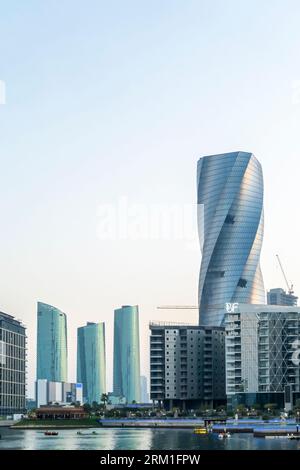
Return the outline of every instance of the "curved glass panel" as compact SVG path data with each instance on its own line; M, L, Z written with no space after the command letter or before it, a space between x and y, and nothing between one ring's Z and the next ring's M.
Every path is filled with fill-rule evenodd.
M47 379L48 381L63 382L67 382L67 323L66 314L62 312L58 309L50 305L44 303L38 302L37 309L38 320L37 325L37 379Z
M198 161L197 176L198 204L202 204L203 211L198 210L198 228L202 257L199 280L199 323L203 325L222 325L224 318L224 304L234 302L260 304L265 304L265 291L259 262L263 236L263 178L261 165L253 154L244 152L235 152L231 153L203 157Z
M140 356L139 333L139 315L138 306L124 306L114 311L114 360L113 383L114 395L125 398L127 403L140 402Z
M77 382L82 383L83 385L83 402L91 404L94 402L100 403L102 394L106 392L106 381L105 358L105 323L87 323L86 326L78 328L77 333Z

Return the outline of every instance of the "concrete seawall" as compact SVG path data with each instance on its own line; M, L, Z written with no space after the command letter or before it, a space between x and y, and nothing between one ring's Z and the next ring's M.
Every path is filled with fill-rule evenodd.
M0 420L0 427L9 427L14 425L18 423L20 421L18 420L14 420L16 421L10 420Z

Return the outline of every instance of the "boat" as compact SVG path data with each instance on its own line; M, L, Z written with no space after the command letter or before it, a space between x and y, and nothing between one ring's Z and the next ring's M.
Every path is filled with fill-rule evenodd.
M223 433L219 433L218 438L221 439L231 438L231 434L229 432L225 432Z
M99 434L95 431L89 432L84 433L80 431L79 432L78 430L77 435L89 436L87 435L97 435Z
M300 440L300 434L298 435L290 434L292 435L288 435L287 438L291 440Z
M56 431L45 431L44 434L46 436L57 436L58 434L58 432Z
M207 435L208 433L208 432L207 428L203 427L197 427L199 428L194 428L194 433L200 435Z

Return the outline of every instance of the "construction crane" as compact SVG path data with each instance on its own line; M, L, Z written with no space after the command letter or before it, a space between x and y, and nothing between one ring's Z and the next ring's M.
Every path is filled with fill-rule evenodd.
M285 280L287 286L288 292L290 295L294 294L293 285L292 283L290 286L288 281L284 270L280 259L278 253L276 256L282 273Z
M157 306L157 309L199 309L199 307L197 306L188 306L172 305L167 305L163 306Z

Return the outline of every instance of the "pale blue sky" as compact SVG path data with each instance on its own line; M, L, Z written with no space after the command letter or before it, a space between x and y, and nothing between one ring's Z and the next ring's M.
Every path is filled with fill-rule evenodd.
M107 321L108 386L111 390L112 323L113 309L123 304L140 304L141 317L142 371L148 374L148 320L153 319L196 321L196 311L189 314L156 311L156 304L196 304L200 253L182 241L103 241L97 238L97 209L103 202L116 204L122 195L133 203L148 204L194 203L196 198L196 161L202 155L237 150L254 152L264 169L266 226L262 260L262 265L266 288L284 284L274 254L279 253L296 290L300 294L298 198L300 159L300 2L296 0L206 0L99 1L93 0L0 0L0 79L6 81L7 103L0 107L1 199L0 261L1 265L0 308L23 319L28 326L30 394L35 370L35 339L36 301L40 300L57 306L68 314L70 354L70 379L75 379L76 328L86 321Z

